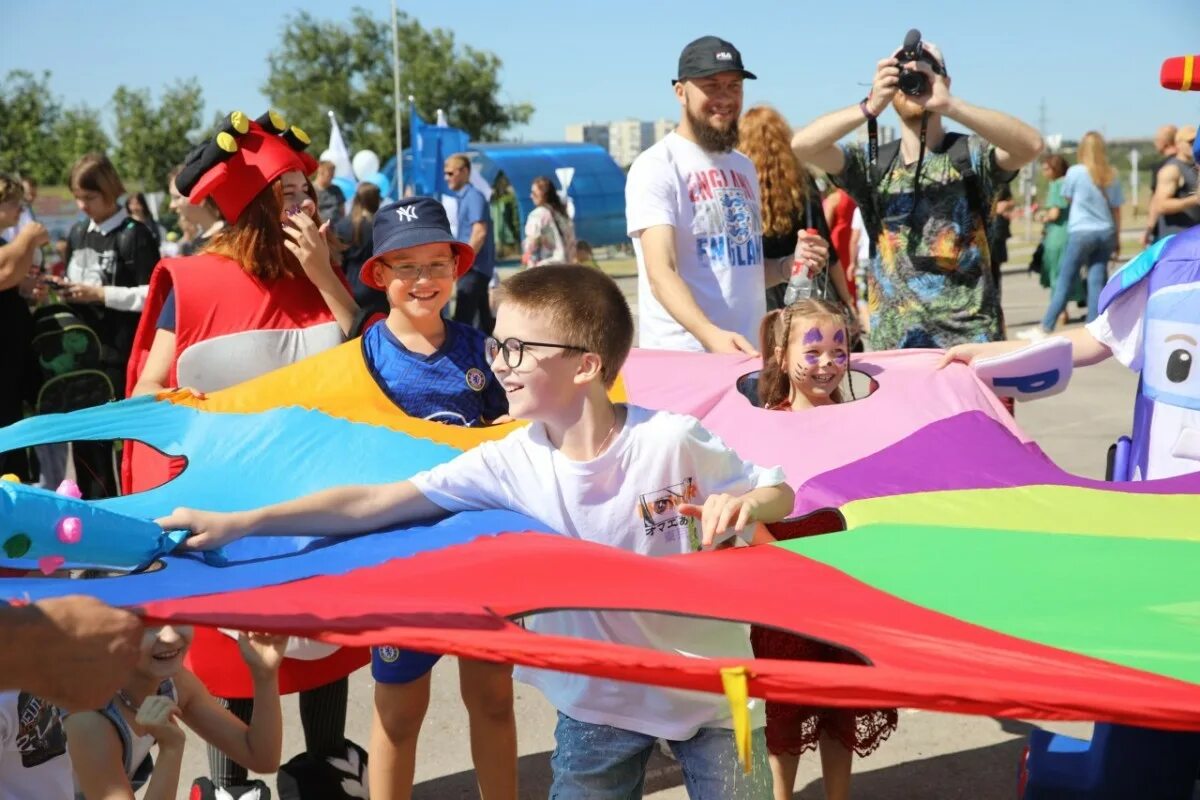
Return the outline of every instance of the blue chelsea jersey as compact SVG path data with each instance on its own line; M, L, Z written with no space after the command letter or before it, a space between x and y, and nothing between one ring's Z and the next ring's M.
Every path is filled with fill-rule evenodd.
M409 416L452 425L475 426L508 413L507 399L486 358L484 343L486 335L477 329L445 319L446 339L438 350L427 356L409 351L388 328L384 320L374 325L363 334L363 350L367 365L380 388Z

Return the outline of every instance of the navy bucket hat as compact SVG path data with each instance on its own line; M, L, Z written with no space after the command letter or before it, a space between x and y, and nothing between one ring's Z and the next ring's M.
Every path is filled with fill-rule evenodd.
M447 244L451 246L457 262L457 276L461 277L471 268L475 255L470 245L456 240L452 234L447 215L441 203L434 198L417 196L403 199L380 208L375 217L373 227L373 256L363 264L360 273L362 284L377 289L385 289L374 278L374 265L383 256L395 251L430 244Z

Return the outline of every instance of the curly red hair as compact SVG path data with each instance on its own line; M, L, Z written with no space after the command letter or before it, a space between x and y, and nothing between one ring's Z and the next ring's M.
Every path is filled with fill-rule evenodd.
M779 112L768 106L756 106L745 112L739 123L738 149L753 162L759 178L764 236L783 236L793 232L809 188L809 178L806 170L791 149L791 128Z

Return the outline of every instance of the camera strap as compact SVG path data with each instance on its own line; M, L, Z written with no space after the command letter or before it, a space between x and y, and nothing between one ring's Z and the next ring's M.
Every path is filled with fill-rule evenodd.
M875 117L868 117L868 175L871 179L871 196L876 218L881 229L877 231L872 231L868 228L869 259L873 263L876 257L878 245L877 238L880 234L882 229L882 218L879 212L876 190L878 183L878 178L876 174L878 170L878 125Z
M927 127L929 112L925 111L922 115L919 137L919 153L914 173L913 194L913 212L915 212L917 202L919 198L920 188L920 181L924 157L926 150Z

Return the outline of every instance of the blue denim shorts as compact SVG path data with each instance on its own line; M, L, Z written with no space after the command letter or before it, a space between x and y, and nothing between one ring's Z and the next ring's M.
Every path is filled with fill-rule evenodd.
M555 733L556 747L552 757L553 782L550 794L551 800L623 800L642 796L646 767L657 741L655 737L606 725L581 722L559 712ZM690 800L772 800L772 778L768 760L764 729L752 732L752 770L746 774L738 760L732 731L724 728L702 728L688 740L667 742L679 762Z

